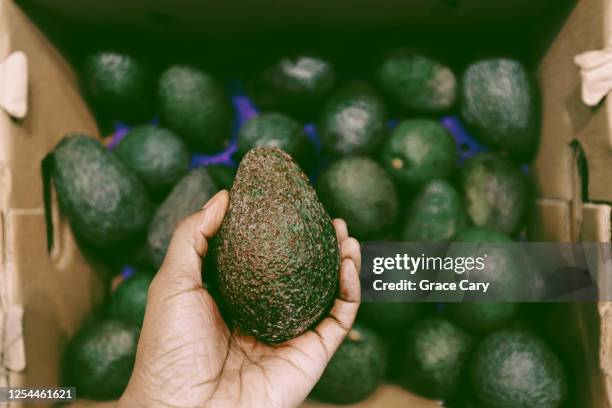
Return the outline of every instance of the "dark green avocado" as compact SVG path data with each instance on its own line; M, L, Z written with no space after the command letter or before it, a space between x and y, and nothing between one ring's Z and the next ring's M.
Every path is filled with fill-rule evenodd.
M494 149L507 152L519 159L527 161L532 158L538 147L540 136L540 103L537 89L534 80L523 65L517 60L505 58L476 61L468 66L462 78L461 113L465 123L477 138Z
M206 166L207 171L211 176L219 188L219 189L223 189L230 190L234 180L236 172L234 168L227 166L223 164L215 164Z
M448 399L456 396L460 393L463 374L470 353L475 343L472 337L449 321L440 317L428 317L416 323L407 333L404 340L404 361L405 383L409 388L426 397L440 399Z
M375 89L365 82L353 82L345 85L333 94L324 106L318 126L319 137L324 148L333 155L368 154L375 152L380 145L386 133L387 125L387 113L382 98Z
M386 344L377 334L364 327L357 324L349 332L341 345L332 358L318 382L313 389L310 396L315 399L334 404L352 404L364 400L369 396L381 385L385 371L387 350Z
M125 280L111 294L108 306L108 313L111 318L119 319L140 327L143 322L145 313L148 289L153 277L153 273L139 272Z
M275 147L258 147L248 152L240 163L230 194L230 205L216 239L217 270L219 291L231 318L243 332L268 343L279 343L298 336L316 324L327 315L336 295L340 260L337 238L330 219L305 175L287 153Z
M448 110L455 104L457 97L457 81L454 73L449 67L438 61L420 53L408 50L402 50L391 54L383 60L376 73L377 82L384 93L393 103L404 110L431 113L440 113Z
M147 239L148 250L151 263L156 267L161 266L176 226L185 218L199 210L219 189L207 169L203 167L194 169L180 180L156 211L149 227Z
M134 364L139 334L138 327L119 320L107 320L97 322L80 330L71 341L65 352L63 365L65 380L68 385L76 387L80 398L99 400L112 400L117 399L121 396L129 381Z
M526 177L517 166L503 157L489 153L481 153L466 161L461 173L462 188L468 214L474 225L496 229L505 234L512 235L520 229L524 220L529 200L529 185Z
M250 93L258 107L267 111L280 111L301 119L311 118L319 109L321 104L334 87L336 80L335 70L329 61L314 55L285 56L266 69L250 85Z
M467 216L461 196L451 184L442 180L434 180L426 185L416 198L406 216L403 230L402 239L407 242L438 241L446 241L450 239L467 226Z
M556 408L561 406L567 396L567 382L564 370L558 358L541 339L526 331L519 329L506 329L495 332L484 339L478 346L471 361L470 372L470 378L473 390L479 402L484 406L495 408Z
M63 138L54 149L51 156L52 169L51 175L55 185L61 210L64 215L69 221L74 232L78 237L99 248L109 248L137 240L144 232L151 217L152 208L144 187L135 174L128 170L117 157L106 150L98 141L83 135L74 135Z
M153 197L162 197L173 187L175 183L187 173L190 162L190 154L183 142L170 130L150 125L144 125L133 128L117 146L114 151L125 165L137 174L143 182Z
M220 151L226 144L230 136L233 113L229 98L221 84L208 74L194 67L179 65L169 67L163 72L158 83L158 105L162 122L177 133L191 148L199 152L212 153Z
M121 52L111 50L107 50L87 55L83 63L82 81L85 92L91 99L96 108L102 109L103 113L115 119L125 120L130 122L145 119L152 114L153 108L154 84L152 76L147 64L136 56Z
M362 240L378 236L396 223L399 211L399 206L397 190L392 180L382 167L373 160L364 156L346 156L332 163L319 177L317 184L317 191L321 200L332 217L339 217L346 221L350 234Z
M306 172L314 168L316 152L314 142L305 134L301 125L296 121L290 117L281 113L272 112L261 114L247 121L239 131L238 138L237 157L241 158L251 149L258 146L273 146L281 149L293 157Z
M437 121L426 119L411 119L402 122L396 127L383 146L381 156L382 163L396 180L406 186L417 186L432 180L447 178L454 172L458 156L456 144L449 132Z
M398 330L406 329L412 321L423 314L426 307L426 303L410 302L401 302L364 302L360 304L358 320L369 327L386 334L390 332L395 332Z
M507 325L515 317L518 306L518 303L504 302L458 302L456 303L449 303L445 306L453 320L462 327L474 332L488 332L499 329Z

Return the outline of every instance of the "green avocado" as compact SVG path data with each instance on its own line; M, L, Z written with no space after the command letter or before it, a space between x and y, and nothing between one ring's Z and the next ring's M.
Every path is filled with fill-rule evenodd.
M324 148L333 155L368 154L375 152L383 140L387 127L387 113L382 99L376 90L365 82L353 82L345 85L333 94L324 106L318 126L319 137Z
M385 95L396 105L405 110L430 113L438 113L446 111L453 107L457 98L457 81L454 73L449 67L438 61L422 54L408 50L402 50L391 54L383 60L376 73L377 82Z
M273 146L281 149L293 157L300 165L307 172L314 167L316 154L314 142L305 134L301 125L296 121L288 116L281 113L271 112L261 114L248 120L239 131L238 138L237 157L241 158L251 149L258 146Z
M346 221L350 234L362 240L378 236L394 225L399 215L399 206L397 190L391 178L380 165L370 158L362 156L346 156L334 162L320 174L317 184L317 191L321 200L332 217L339 217Z
M80 398L99 400L113 400L120 397L128 384L134 364L136 351L139 335L138 327L119 320L104 320L83 328L73 337L64 354L63 368L65 379L68 385L76 387Z
M162 197L173 187L175 183L187 173L190 162L190 154L183 142L170 130L150 125L144 125L133 128L120 142L114 150L122 162L139 176L153 197Z
M265 146L253 149L247 153L241 162L231 190L229 208L216 238L217 275L220 294L232 319L243 332L268 343L279 343L298 336L319 322L328 313L336 295L340 262L338 244L334 227L307 178L290 156L278 148Z
M470 365L470 378L473 390L477 398L482 405L493 408L556 408L561 406L567 396L567 382L564 370L559 359L541 339L526 331L519 329L506 329L495 332L484 339L477 347Z
M51 156L51 176L54 182L62 212L69 221L76 236L99 248L108 248L136 241L144 232L151 217L152 208L144 186L137 177L123 165L117 157L106 150L98 141L83 135L74 135L63 138L54 149Z
M426 304L415 302L364 302L360 304L359 313L359 320L369 327L381 332L387 333L407 328L410 323L423 314Z
M206 167L193 170L180 180L155 212L148 231L147 242L150 261L156 267L161 266L176 226L185 218L199 210L218 190L217 186Z
M230 190L234 180L236 172L234 168L221 164L215 164L206 166L207 171L210 174L214 181L220 189Z
M130 122L145 119L152 114L153 108L154 84L151 73L145 63L135 56L117 51L108 50L90 54L85 57L83 64L82 81L85 92L91 99L95 106L114 119L126 120Z
M123 320L139 327L142 326L145 313L148 289L153 277L153 273L139 272L133 276L126 279L111 294L108 306L108 313L111 318Z
M512 235L519 230L525 217L529 199L529 185L526 177L519 168L505 158L489 153L481 153L467 160L464 165L461 174L463 193L466 204L467 212L474 225L496 229L505 234Z
M515 317L518 307L518 303L502 302L459 302L455 303L449 303L445 305L450 315L460 326L472 331L479 332L488 332L499 329L507 325Z
M404 354L405 384L411 389L426 397L440 399L449 399L459 394L463 376L463 371L474 344L474 339L468 334L446 319L439 317L429 317L417 322L407 333L403 343L405 348Z
M382 383L386 365L387 346L382 339L375 333L364 327L357 324L349 332L341 345L332 358L318 382L313 389L310 396L315 399L334 404L352 404L364 400L374 392Z
M540 136L540 110L538 93L534 80L522 64L518 61L506 58L481 60L469 65L462 78L461 113L465 123L477 138L494 149L507 152L519 159L529 160L537 150Z
M221 84L208 74L194 67L179 65L169 67L163 72L158 82L158 105L162 122L177 133L191 148L199 152L212 153L220 151L226 144L230 136L233 113L229 98Z
M335 70L329 61L314 55L285 56L266 69L250 84L250 93L258 107L267 111L280 111L301 119L310 118L316 111L335 85L336 79Z
M416 198L406 216L403 229L402 240L408 242L429 242L446 241L450 239L467 226L467 216L461 196L451 184L442 180L434 180L426 185Z
M381 156L382 162L392 176L400 183L407 186L418 186L435 179L443 179L449 177L455 169L458 156L456 144L449 132L437 121L425 119L411 119L400 123L394 130L383 146Z

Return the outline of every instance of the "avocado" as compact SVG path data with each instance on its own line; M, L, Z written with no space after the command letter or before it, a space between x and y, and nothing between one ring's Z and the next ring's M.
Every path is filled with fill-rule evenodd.
M464 369L471 351L474 345L474 339L468 334L446 319L439 317L428 317L416 323L406 334L404 342L405 350L404 360L405 374L405 383L409 388L426 397L440 399L447 399L457 396L460 391Z
M305 134L301 125L296 121L288 116L281 113L271 112L261 114L248 120L239 131L238 138L237 156L241 158L251 149L258 146L274 146L281 149L293 157L300 165L307 172L313 168L315 163L315 146L312 140Z
M157 209L150 224L147 237L148 250L151 263L157 268L161 266L176 226L185 218L198 210L218 191L218 187L205 167L195 169L182 178L175 186L167 197Z
M99 400L114 400L121 396L129 381L134 364L136 351L139 335L139 329L135 326L120 320L105 320L96 322L79 330L70 342L64 354L63 366L65 381L68 385L76 387L80 398Z
M249 86L249 92L260 109L267 111L278 111L289 114L300 119L307 119L312 117L334 86L336 81L335 70L330 62L318 56L303 54L305 55L285 56L263 71Z
M445 304L445 306L453 320L462 327L475 332L488 332L499 329L505 326L515 317L518 306L516 303L504 302L458 302Z
M236 170L233 168L223 164L213 164L206 166L206 171L210 174L214 181L220 189L225 189L229 191L233 183L234 177L235 179Z
M407 242L440 241L446 241L450 239L467 226L467 217L462 198L455 188L448 182L441 180L434 180L426 185L416 198L406 216L403 229L402 239Z
M468 66L462 78L461 113L465 123L477 138L485 144L497 150L507 152L516 158L526 161L532 158L537 150L540 136L540 102L535 82L524 66L519 61L508 58L478 60Z
M333 155L368 154L375 152L383 140L387 127L387 114L382 98L374 88L365 82L352 82L345 85L335 92L324 105L318 127L319 137L324 148Z
M402 50L392 53L384 59L375 74L378 83L384 94L396 105L404 110L431 113L438 113L446 111L453 107L457 98L457 81L455 75L451 69L439 61L417 52L409 50Z
M324 372L312 391L310 397L322 401L335 404L351 404L364 400L374 392L382 383L386 365L387 348L382 339L374 332L356 323L349 332L329 363Z
M381 332L388 333L398 329L407 328L409 324L424 312L426 305L425 303L411 302L364 302L360 304L359 313L359 320L369 327Z
M63 138L51 153L51 176L55 185L61 210L70 223L75 235L98 248L109 248L136 241L144 232L151 217L152 209L145 188L136 175L127 169L116 156L107 151L98 141L83 135L74 135Z
M183 142L174 133L167 129L150 125L144 125L133 128L118 144L114 151L125 165L137 174L153 197L163 197L173 187L175 183L187 173L190 162L190 154Z
M506 235L496 230L490 228L484 227L471 227L460 231L455 236L453 240L457 242L467 242L500 243L505 243L512 242L512 239Z
M119 284L115 291L111 293L108 306L108 314L111 318L123 320L139 327L142 326L145 313L148 289L153 277L153 273L142 272L138 272L133 276L129 277Z
M81 78L85 92L89 96L95 107L102 110L104 114L108 115L114 119L118 119L130 122L141 120L152 114L153 108L154 84L152 76L146 63L133 55L112 50L105 50L87 55L83 62Z
M359 239L364 240L381 234L394 225L398 217L399 210L398 195L396 188L392 180L382 167L373 160L364 156L346 156L334 162L320 174L317 184L317 191L321 200L332 217L339 217L346 221L350 233Z
M418 186L435 179L443 179L449 177L455 169L458 156L456 144L449 132L437 121L426 119L412 119L401 122L395 129L382 147L381 158L382 162L389 172L397 181L406 186Z
M467 212L474 225L496 229L505 234L510 235L518 231L524 220L530 196L528 180L518 167L503 157L490 153L480 153L466 161L461 171L461 181Z
M214 153L220 151L226 144L230 136L233 113L229 98L224 89L212 76L194 67L181 65L176 65L170 67L163 72L158 82L158 103L162 122L177 133L195 151L207 153Z
M519 329L504 329L489 335L477 347L470 365L470 378L473 391L481 404L493 408L559 408L567 396L567 382L563 367L559 359L542 340L527 331Z
M216 239L217 275L220 294L232 319L242 331L267 343L279 343L298 336L316 324L327 315L335 298L338 284L340 262L338 244L334 228L308 179L288 154L275 147L262 146L250 150L240 163L230 194L230 205Z

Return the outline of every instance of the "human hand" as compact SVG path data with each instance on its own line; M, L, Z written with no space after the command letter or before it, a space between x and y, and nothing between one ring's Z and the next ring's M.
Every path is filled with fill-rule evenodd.
M349 236L345 222L338 219L333 221L340 247L341 260L339 294L328 316L315 327L296 338L278 345L268 345L229 329L224 321L214 300L202 284L202 259L208 251L208 240L216 234L228 208L229 196L228 191L221 191L208 202L203 209L183 221L176 229L163 264L150 286L145 318L138 346L135 366L128 387L118 403L123 407L296 407L305 399L320 377L330 359L353 324L360 301L360 288L359 275L361 260L359 243Z

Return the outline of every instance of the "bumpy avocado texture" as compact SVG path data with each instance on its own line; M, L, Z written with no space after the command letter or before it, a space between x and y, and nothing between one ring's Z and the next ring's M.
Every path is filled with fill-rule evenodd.
M558 358L541 339L526 331L519 329L505 329L496 332L485 338L478 346L474 354L470 368L470 378L473 391L481 405L493 408L556 408L561 406L567 396L567 382L563 367Z
M320 174L317 184L317 191L321 200L332 217L338 217L345 220L350 234L362 240L375 237L384 232L396 222L399 211L399 206L397 190L391 178L381 166L373 160L364 156L346 156L334 162Z
M115 155L108 152L98 141L83 135L76 135L63 138L52 152L52 166L51 175L55 185L62 213L68 219L73 230L78 237L97 247L108 248L133 241L141 236L149 222L152 210L145 188L135 174L128 170Z
M279 343L296 337L317 323L327 314L336 295L340 260L337 238L331 221L307 178L290 156L276 147L257 147L246 154L239 166L230 195L230 205L216 239L217 270L219 291L231 318L243 332L269 343Z
M318 132L323 147L329 152L336 155L359 154L367 154L375 152L380 145L386 133L387 125L387 112L382 98L374 88L365 82L352 82L345 85L335 92L331 96L324 106L319 123Z
M120 397L127 385L133 369L139 333L139 329L135 326L120 320L104 320L85 327L79 331L71 341L66 350L63 364L64 374L67 385L76 387L80 398L99 400L112 400Z
M536 151L539 143L540 133L540 110L538 93L534 82L524 66L517 60L506 58L479 60L468 66L462 78L461 111L465 123L482 142L498 150L506 151L517 158L527 160L531 158Z
M133 128L117 146L114 151L125 165L137 174L143 182L152 196L159 197L167 193L177 181L187 173L190 161L190 154L184 143L174 133L167 129L150 125L144 125Z
M163 72L158 83L158 106L162 122L177 133L191 148L199 152L212 153L220 151L225 145L230 136L232 118L233 114L229 98L221 84L208 74L194 67L179 65L169 67Z
M145 313L148 289L153 277L153 273L139 272L128 278L121 283L111 295L108 304L108 315L112 318L123 320L139 327L142 325Z
M363 400L373 393L382 382L386 366L387 347L381 338L374 332L362 326L357 324L349 332L343 342L330 361L319 381L312 391L311 397L318 400L338 404L351 404Z
M156 267L160 266L164 258L175 228L183 219L200 209L218 190L217 185L205 167L193 170L180 180L156 211L150 224L147 237L147 242L150 261Z

